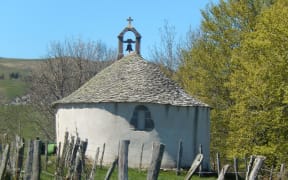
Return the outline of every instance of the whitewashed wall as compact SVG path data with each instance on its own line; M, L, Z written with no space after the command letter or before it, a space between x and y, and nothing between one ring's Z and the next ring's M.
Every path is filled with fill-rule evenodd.
M96 104L87 104L81 105L77 104L71 105L58 105L56 116L56 124L57 142L63 141L65 130L74 136L77 131L81 139L88 138L88 144L87 155L91 158L95 156L95 151L98 146L102 149L103 143L107 143L104 157L104 164L110 164L118 153L118 144L120 140L130 139L129 152L129 167L139 167L141 144L144 143L143 162L143 166L146 167L149 165L151 158L152 142L160 142L166 145L162 165L163 168L172 168L176 166L177 152L179 140L181 139L183 143L183 155L182 166L190 166L192 161L198 152L199 143L203 146L204 161L203 168L208 170L209 166L209 151L210 135L209 131L210 127L209 108L205 107L183 107L167 105L144 103L100 103ZM144 131L136 131L132 129L129 123L136 105L144 105L149 108L155 127L152 131L148 132Z

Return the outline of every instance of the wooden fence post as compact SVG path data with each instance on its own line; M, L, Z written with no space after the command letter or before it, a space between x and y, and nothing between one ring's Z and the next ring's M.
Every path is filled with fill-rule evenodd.
M185 180L190 180L195 172L196 170L200 165L203 160L203 154L198 154L195 158L192 164L191 165L191 166L186 176L185 175Z
M95 157L93 163L92 169L89 177L89 180L94 180L95 178L96 170L97 168L97 164L99 155L99 148L98 146L96 152Z
M235 176L235 180L238 180L239 179L238 174L238 160L235 156L234 159L234 166Z
M82 166L82 161L81 163L82 159L82 156L81 158L82 154L80 149L79 149L76 156L75 163L74 171L73 176L73 180L81 180Z
M249 180L255 180L257 177L258 173L262 166L264 162L265 158L264 156L257 156L255 160L253 169L252 169L250 174L249 176Z
M45 154L44 165L44 169L47 170L48 154L48 142L46 139L45 146Z
M73 149L75 141L75 136L71 136L71 140L69 144L69 145L65 159L66 163L65 161L65 167L70 167L71 163L70 165Z
M280 169L279 179L282 180L286 179L285 178L285 164L281 164Z
M180 174L181 164L183 151L182 140L180 140L178 146L177 160L176 175L178 176Z
M147 176L147 180L157 180L161 165L161 163L165 148L165 146L164 144L154 143L153 145L153 149L151 162L149 167L148 169Z
M85 155L87 148L88 144L88 140L86 139L85 141L81 141L80 145L80 149L82 162L83 169L85 169Z
M30 180L32 175L32 168L33 158L34 144L32 140L29 140L27 144L28 148L27 150L27 154L25 166L25 171L24 180Z
M273 178L273 174L274 166L272 165L269 177L269 180L272 180Z
M40 144L41 144L40 140L35 140L34 143L33 161L32 168L32 179L35 180L40 180L40 168L41 164L40 151Z
M8 164L6 171L8 171L13 174L12 175L14 178L16 175L16 166L15 168L16 162L16 155L17 157L16 153L17 155L16 144L17 142L16 141L12 141L11 143L10 141L10 151L9 155Z
M143 151L144 149L144 143L142 143L141 148L140 156L139 167L139 173L141 171L142 167Z
M15 166L15 179L18 180L20 176L21 171L23 163L24 149L24 139L19 137L20 136L16 136L15 149L16 149Z
M216 180L225 180L225 175L228 170L230 166L231 165L227 164L225 165L224 165L219 175L218 174L218 179Z
M2 141L0 144L0 157L1 159L2 151L2 143L1 145Z
M72 175L73 177L73 173L75 169L75 165L76 167L75 162L77 157L78 149L79 151L80 142L80 138L77 136L71 152L69 166L67 177L69 179Z
M87 152L88 143L88 139L84 139L86 140L83 142L83 152L82 152L85 156L86 150Z
M117 155L119 158L120 146L120 141L119 139L118 144Z
M65 133L64 140L62 148L62 154L60 150L59 154L60 152L59 156L60 158L59 162L59 166L61 169L59 172L61 177L63 174L65 164L65 160L69 150L69 132L66 131Z
M248 164L246 154L244 157L245 169L246 173L248 169Z
M57 151L55 163L55 171L56 169L55 174L55 179L57 180L61 173L59 172L61 171L60 168L60 159L61 147L61 143L60 141L57 147Z
M103 164L103 162L105 150L105 142L103 145L100 161L100 167L102 170Z
M113 161L111 166L107 172L105 178L105 180L109 180L114 170L116 165L117 165L118 161L118 157L116 157L114 161Z
M2 161L0 167L0 179L4 179L4 177L6 170L8 160L10 151L10 146L8 143L5 147L2 157Z
M199 166L198 173L199 171L199 175L201 178L202 166L202 161ZM202 148L202 144L199 144L199 154L203 154L203 153L202 150L203 152ZM204 156L203 157L204 159Z
M217 173L219 177L221 169L220 159L220 155L217 151L216 155L216 159Z
M77 137L72 151L70 162L70 166L73 166L75 163L76 156L80 145L80 139L81 138Z
M249 175L252 169L255 158L256 157L252 155L251 154L250 159L247 169L246 176L245 180L248 180L249 179Z
M60 157L58 166L59 167L58 170L58 174L59 176L63 176L64 174L65 162L66 164L65 160L69 150L69 140L67 139L68 140L64 140L63 146L61 147L62 151L62 153L61 155L59 151L59 159Z
M128 153L130 141L128 140L122 140L120 143L119 159L118 162L118 180L128 180Z

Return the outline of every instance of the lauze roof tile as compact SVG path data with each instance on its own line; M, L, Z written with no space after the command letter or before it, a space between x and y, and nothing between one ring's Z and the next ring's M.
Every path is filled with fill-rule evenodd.
M97 103L104 102L135 102L144 103L167 104L178 106L201 106L208 107L208 105L187 94L184 90L175 84L171 79L167 78L157 65L146 61L140 56L134 53L131 53L104 69L92 78L77 90L68 96L54 103L54 105L61 104Z

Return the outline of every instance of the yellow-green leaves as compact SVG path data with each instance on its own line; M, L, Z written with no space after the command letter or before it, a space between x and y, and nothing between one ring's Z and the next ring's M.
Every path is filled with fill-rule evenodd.
M177 74L180 82L187 91L209 104L213 108L211 118L211 153L219 152L229 157L256 154L268 156L267 160L270 164L286 160L287 155L284 147L288 147L288 49L288 13L287 8L288 4L286 0L230 0L226 1L221 0L218 5L211 5L206 11L202 11L203 19L200 36L194 40L191 51L187 52Z

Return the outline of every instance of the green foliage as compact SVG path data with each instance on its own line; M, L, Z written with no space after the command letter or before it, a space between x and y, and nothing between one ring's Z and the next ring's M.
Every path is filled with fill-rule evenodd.
M184 52L184 60L178 71L178 78L185 89L213 107L211 118L211 152L219 151L225 156L230 158L234 156L242 157L253 154L266 156L268 165L278 165L288 160L287 148L288 144L288 48L288 19L283 17L288 17L288 2L284 0L269 1L257 0L244 0L240 1L232 0L222 1L217 5L212 5L202 12L203 17L202 28L198 37L193 43L190 51Z
M212 153L220 152L225 156L225 150L228 144L226 140L228 136L230 119L231 114L227 112L227 109L234 104L234 100L230 96L231 90L225 84L229 82L231 74L235 68L235 64L232 60L233 51L239 47L246 33L254 31L257 17L261 12L261 10L266 8L270 3L269 1L257 0L253 1L249 0L244 0L240 1L232 0L226 1L222 0L216 5L212 5L202 12L203 19L201 29L198 38L194 40L191 51L184 52L184 60L178 71L180 82L185 89L193 95L210 104L213 109L211 112L211 147Z
M276 1L278 2L269 9L264 11L259 18L254 32L247 33L238 50L234 52L232 60L237 66L233 72L230 81L227 85L231 90L231 96L236 103L229 109L231 116L230 131L229 140L229 146L236 150L230 155L259 154L267 156L270 163L274 164L283 162L287 162L288 158L286 149L288 146L288 105L287 99L288 95L287 91L288 87L288 72L287 68L288 64L288 22L287 18L282 18L288 16L288 4L284 1ZM237 137L237 141L234 141L235 137Z

